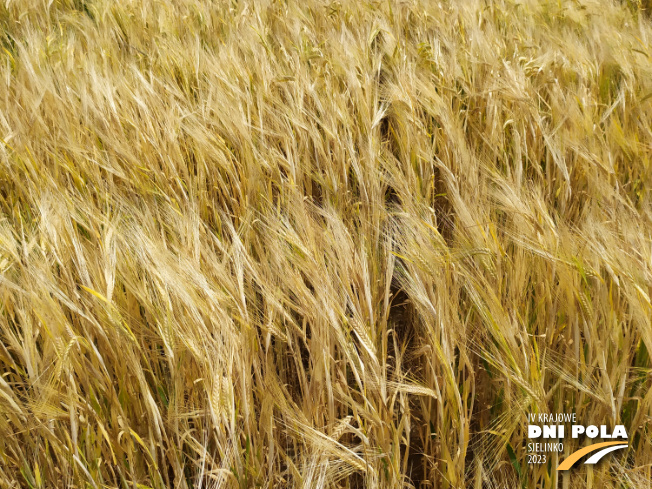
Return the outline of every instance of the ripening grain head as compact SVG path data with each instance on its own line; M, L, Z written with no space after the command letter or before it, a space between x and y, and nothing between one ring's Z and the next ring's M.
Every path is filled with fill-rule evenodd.
M12 488L278 488L647 487L651 465L652 229L650 200L652 143L652 27L646 2L559 1L307 1L6 0L0 10L0 486ZM548 465L526 465L527 412L575 412L581 421L626 425L630 447L608 463L558 476L556 458ZM560 459L580 446L570 439Z

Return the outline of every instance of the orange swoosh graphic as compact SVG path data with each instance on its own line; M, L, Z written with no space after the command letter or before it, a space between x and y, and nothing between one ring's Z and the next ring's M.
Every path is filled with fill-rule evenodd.
M594 444L588 446L578 450L574 452L565 459L563 463L558 466L557 470L562 471L570 469L575 463L578 460L587 454L595 451L605 447L616 445L622 445L627 443L623 441L617 441L615 442L606 442Z

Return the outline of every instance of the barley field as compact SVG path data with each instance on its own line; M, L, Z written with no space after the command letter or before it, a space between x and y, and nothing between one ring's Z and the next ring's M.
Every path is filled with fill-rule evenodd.
M435 488L652 488L652 24L649 1L550 0L359 0L0 0L0 487L10 489ZM629 446L597 465L557 471L560 461L592 440L570 439L543 464L528 463L528 414L575 413L578 423L626 427Z

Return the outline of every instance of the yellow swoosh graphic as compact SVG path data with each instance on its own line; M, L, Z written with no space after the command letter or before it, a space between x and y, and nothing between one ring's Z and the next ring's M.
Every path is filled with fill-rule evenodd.
M626 444L622 441L618 441L614 442L606 442L594 444L588 446L578 450L574 452L565 459L564 462L559 465L557 469L558 471L562 471L570 469L579 459L588 454L602 448L617 445L621 445Z

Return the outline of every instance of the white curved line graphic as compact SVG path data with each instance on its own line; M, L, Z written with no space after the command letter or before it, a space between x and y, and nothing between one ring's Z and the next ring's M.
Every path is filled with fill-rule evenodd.
M627 443L622 445L610 446L599 451L593 455L587 460L586 460L585 464L595 464L602 458L609 453L616 450L628 447Z

